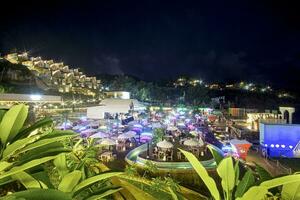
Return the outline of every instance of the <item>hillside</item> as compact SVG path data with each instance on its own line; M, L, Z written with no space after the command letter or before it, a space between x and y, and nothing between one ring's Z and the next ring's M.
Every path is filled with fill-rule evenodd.
M45 93L45 92L48 88L46 84L41 80L36 77L26 66L19 64L15 64L11 63L4 59L0 59L0 78L1 92L20 93Z

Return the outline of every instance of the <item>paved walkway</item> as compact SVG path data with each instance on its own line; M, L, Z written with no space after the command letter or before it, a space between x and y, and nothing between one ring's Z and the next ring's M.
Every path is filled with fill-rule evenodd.
M287 174L287 171L280 167L275 164L277 163L267 160L261 156L259 152L254 151L250 149L248 153L248 155L246 159L246 162L253 164L256 163L268 171L272 176L276 176L284 174Z

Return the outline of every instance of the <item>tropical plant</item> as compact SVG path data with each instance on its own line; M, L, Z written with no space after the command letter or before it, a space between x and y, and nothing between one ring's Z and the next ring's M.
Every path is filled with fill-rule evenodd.
M6 112L3 117L0 124L0 137L1 141L0 148L0 184L1 184L11 178L12 176L53 159L61 153L70 151L70 149L64 147L60 141L73 136L73 132L65 131L58 131L53 129L51 119L46 118L39 121L30 126L24 126L28 113L28 107L22 104L13 107Z
M163 137L165 133L165 129L161 128L155 128L153 132L153 135L152 142L156 144L157 143L163 140Z
M239 180L239 169L237 161L234 166L233 159L230 157L226 157L221 161L217 167L217 173L222 179L221 183L223 191L223 198L227 200L233 199L244 200L261 200L265 199L269 197L274 197L272 193L269 190L283 185L283 189L281 191L281 196L287 199L291 199L296 200L296 196L298 195L300 180L300 174L289 175L264 181L258 185L252 172L250 169L246 172L242 179L243 180ZM214 179L209 176L206 170L198 160L192 153L179 149L186 157L202 180L203 180L214 200L221 200L221 195L218 190L217 185Z

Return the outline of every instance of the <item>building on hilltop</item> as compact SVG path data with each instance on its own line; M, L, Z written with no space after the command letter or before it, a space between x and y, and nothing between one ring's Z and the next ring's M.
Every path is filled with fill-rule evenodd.
M101 81L96 79L96 77L90 77L86 75L77 68L72 69L67 65L62 62L55 62L52 60L44 60L40 57L29 57L26 52L21 54L15 53L9 54L5 56L5 59L12 63L17 64L21 64L27 67L33 74L39 78L52 89L56 90L62 93L66 92L67 93L72 93L86 95L95 96L100 90Z

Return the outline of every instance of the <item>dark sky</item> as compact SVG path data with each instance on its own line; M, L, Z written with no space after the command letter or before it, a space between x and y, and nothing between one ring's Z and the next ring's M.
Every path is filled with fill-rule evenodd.
M202 78L208 82L217 81L250 80L261 82L272 83L272 85L294 89L300 87L300 7L293 0L279 1L248 1L242 0L234 1L226 0L222 1L204 0L191 1L183 0L179 1L155 0L144 1L122 0L100 0L92 2L87 0L79 2L55 1L43 2L24 1L20 3L14 0L9 6L1 6L0 47L0 52L4 53L14 50L27 50L33 55L64 62L72 67L82 67L89 74L109 73L114 74L130 74L146 80L154 80L175 77L182 74L191 75L197 78Z

